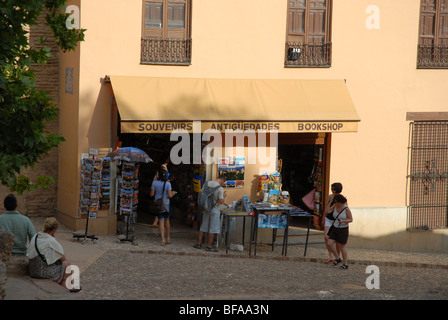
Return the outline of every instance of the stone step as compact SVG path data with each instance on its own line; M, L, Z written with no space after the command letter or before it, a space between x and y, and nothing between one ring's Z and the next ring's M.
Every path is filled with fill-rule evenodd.
M7 275L28 275L29 258L26 256L11 256L11 257L7 263Z

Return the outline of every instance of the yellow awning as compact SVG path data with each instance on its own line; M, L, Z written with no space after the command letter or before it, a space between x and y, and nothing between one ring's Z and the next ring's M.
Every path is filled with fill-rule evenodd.
M110 76L115 98L120 115L122 132L170 132L174 129L181 128L193 131L193 121L201 121L201 131L212 128L220 130L231 129L277 130L281 132L320 132L357 131L357 125L360 120L343 80L282 80L264 79L260 80L236 79L161 78L126 76Z

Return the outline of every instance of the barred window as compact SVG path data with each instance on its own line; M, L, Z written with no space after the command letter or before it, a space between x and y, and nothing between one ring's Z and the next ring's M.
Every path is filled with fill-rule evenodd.
M410 160L408 180L409 188L408 216L407 223L407 228L411 230L423 230L443 228L448 227L448 182L447 178L448 172L448 121L415 121L410 124L410 139L409 152Z

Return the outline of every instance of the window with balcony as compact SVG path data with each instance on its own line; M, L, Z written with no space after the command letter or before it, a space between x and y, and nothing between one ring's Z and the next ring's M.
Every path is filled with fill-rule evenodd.
M418 49L417 66L419 68L448 68L448 0L421 0L419 35Z
M175 1L163 0L143 0L143 9L141 51L141 63L146 64L162 64L185 65L191 64L191 40L190 36L191 14L191 0L179 0Z
M331 0L288 0L287 36L285 48L285 67L331 67L331 41L330 37L331 15Z

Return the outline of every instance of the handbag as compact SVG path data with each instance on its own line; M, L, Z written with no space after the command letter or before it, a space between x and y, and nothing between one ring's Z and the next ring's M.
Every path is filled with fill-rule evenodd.
M159 214L162 212L166 211L163 201L166 181L165 180L163 187L162 194L162 198L154 200L150 205L150 212L155 215Z
M344 207L338 214L334 220L327 233L328 237L334 229L334 227L335 229L334 224L339 216L347 207Z
M40 258L48 265L49 265L46 259L40 252L37 246L37 242L38 234L36 234L35 239L35 248Z

